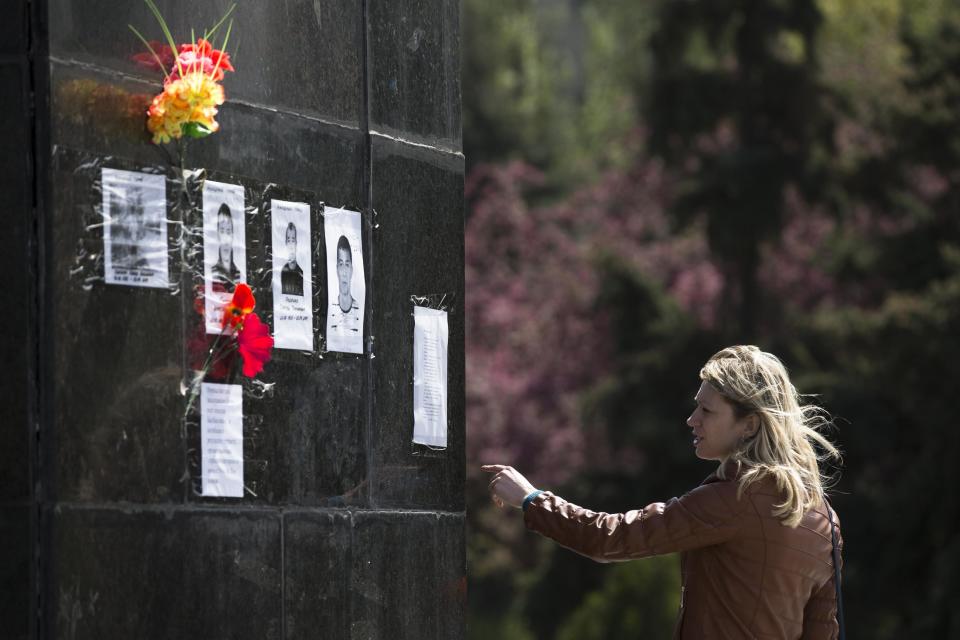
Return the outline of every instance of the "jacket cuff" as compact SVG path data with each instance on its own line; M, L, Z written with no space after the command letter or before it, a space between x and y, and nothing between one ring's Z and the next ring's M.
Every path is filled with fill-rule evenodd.
M525 500L525 506L523 510L524 523L529 530L532 524L532 521L536 519L535 513L540 510L543 504L549 499L554 497L553 493L548 491L542 491L527 502Z
M530 503L538 496L545 492L542 490L534 490L527 495L522 502L521 507L522 511L526 511Z

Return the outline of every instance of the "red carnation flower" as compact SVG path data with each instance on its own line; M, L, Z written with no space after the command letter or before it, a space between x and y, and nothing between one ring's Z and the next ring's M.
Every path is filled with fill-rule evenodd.
M196 44L191 43L180 45L180 51L178 57L179 65L185 73L201 71L215 81L223 80L224 71L234 71L228 53L214 49L207 40L200 38ZM174 77L178 76L180 69L176 68L174 72Z
M244 320L237 337L240 353L243 360L242 374L251 378L258 374L263 368L264 364L270 360L274 341L269 332L269 326L263 323L255 313L250 313Z
M248 314L252 312L255 307L256 301L249 286L245 283L240 283L236 285L232 299L223 309L222 327L225 328L229 327L234 328L243 323Z

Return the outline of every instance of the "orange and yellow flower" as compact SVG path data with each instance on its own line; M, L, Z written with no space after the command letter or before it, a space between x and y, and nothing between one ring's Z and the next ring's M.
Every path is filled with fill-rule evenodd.
M225 99L223 87L219 84L226 71L235 71L226 48L234 21L230 18L220 49L216 48L212 39L219 29L230 17L237 5L233 3L216 24L204 31L201 37L191 42L177 45L169 28L154 0L143 0L156 19L166 38L166 43L148 39L132 25L128 26L148 50L131 56L138 63L164 72L164 90L154 97L147 111L147 127L156 145L187 137L202 138L220 129L215 117Z
M155 144L165 143L183 136L202 137L218 130L219 125L214 118L225 99L223 87L200 69L176 78L171 77L165 85L163 92L155 96L147 112L148 118L147 125Z

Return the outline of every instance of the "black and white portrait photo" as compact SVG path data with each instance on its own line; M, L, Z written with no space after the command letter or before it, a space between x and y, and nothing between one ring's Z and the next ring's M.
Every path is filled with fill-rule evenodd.
M111 284L163 288L168 286L168 270L165 178L159 175L105 168L101 174L103 216L104 220L104 251L105 281Z
M359 319L359 304L353 296L351 291L353 275L353 250L346 235L341 235L337 241L336 250L336 266L337 294L331 314L334 328L340 328L346 332L360 332Z
M351 353L363 353L363 321L365 285L360 234L360 213L352 211L329 208L324 213L325 244L327 249L328 273L327 350Z
M226 203L221 203L217 213L217 260L212 269L212 278L214 283L223 287L225 291L233 293L236 283L241 281L240 272L234 259L234 215L231 209Z
M304 351L313 351L313 291L310 243L310 205L303 203L272 199L270 208L272 232L273 266L274 338L276 347Z
M289 222L285 231L285 247L287 259L281 270L281 275L282 293L288 295L299 296L303 296L303 270L298 262L297 249L297 227L293 222Z
M245 210L243 186L207 180L204 184L203 193L204 282L205 287L205 320L207 333L220 333L223 307L230 299L237 283L246 282Z

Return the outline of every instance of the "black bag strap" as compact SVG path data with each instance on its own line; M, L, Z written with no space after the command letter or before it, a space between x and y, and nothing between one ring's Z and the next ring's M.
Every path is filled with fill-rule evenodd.
M839 628L839 640L845 640L845 633L841 585L840 557L836 535L836 531L833 518L833 511L828 501L827 505L828 517L831 529L832 553L836 594L837 612L836 616Z

